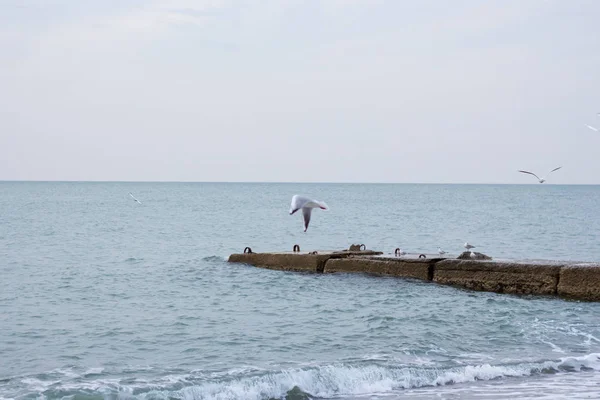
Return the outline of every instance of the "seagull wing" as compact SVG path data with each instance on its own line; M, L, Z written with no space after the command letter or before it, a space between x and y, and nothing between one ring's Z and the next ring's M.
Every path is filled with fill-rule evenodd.
M294 214L297 211L302 208L319 208L325 210L329 209L326 203L322 201L315 200L305 197L297 195L294 195L292 199L290 210L290 214Z
M558 167L554 169L549 172L547 172L549 173L545 175L543 179L546 180L546 177L551 173L563 167Z
M311 200L305 197L297 195L294 195L292 198L290 209L289 211L290 215L293 214L300 209L304 207L307 203L311 201Z
M129 194L134 200L135 201L139 203L140 204L142 203L137 199L130 193Z
M314 200L313 202L321 209L326 211L330 209L329 208L327 204L325 202L321 201Z
M303 217L304 223L304 230L306 233L307 228L308 228L311 217L312 208L302 208Z
M532 175L536 177L539 181L540 178L535 174L531 172L522 170L517 171L519 172Z
M551 173L557 170L563 168L561 167L562 166L558 167L550 171L549 173Z

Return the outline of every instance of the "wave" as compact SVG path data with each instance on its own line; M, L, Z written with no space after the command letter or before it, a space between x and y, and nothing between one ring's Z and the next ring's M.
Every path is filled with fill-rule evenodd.
M214 256L210 256L204 257L203 256L202 261L211 262L216 262L220 263L225 262L229 259L227 257L212 255Z
M47 399L66 397L95 396L100 394L105 397L132 397L142 399L183 399L198 400L253 399L257 400L274 399L299 399L378 395L388 395L406 389L448 385L479 381L486 381L514 377L523 377L546 374L569 373L584 371L600 371L600 352L578 357L566 357L556 361L495 365L485 364L446 368L398 367L370 363L349 365L338 364L307 368L299 368L268 372L258 369L248 369L232 371L219 375L196 372L187 374L166 374L159 378L147 379L130 377L125 380L113 377L97 377L103 371L99 369L88 370L88 377L95 376L95 380L69 379L57 379L56 373L45 383L38 377L13 378L7 386L20 385L19 394L42 396ZM4 393L1 389L0 396L15 397L15 393Z
M139 263L144 261L144 259L142 258L128 257L130 258L125 259L124 262L129 263Z

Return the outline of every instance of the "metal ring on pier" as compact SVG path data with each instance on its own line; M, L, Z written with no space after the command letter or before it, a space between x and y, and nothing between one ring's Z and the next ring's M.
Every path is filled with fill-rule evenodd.
M421 254L420 253L419 258L427 258L425 254Z
M246 247L244 250L244 254L248 253L249 254L253 253L252 252L251 248L250 247Z
M298 244L295 244L293 247L293 252L300 252L300 248Z
M400 248L396 248L394 252L394 253L396 256L399 255L400 251Z
M366 251L366 246L365 244L361 244L359 247L359 252L361 249Z

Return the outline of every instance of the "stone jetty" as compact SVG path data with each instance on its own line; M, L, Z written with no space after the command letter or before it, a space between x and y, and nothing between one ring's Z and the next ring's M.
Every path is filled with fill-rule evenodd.
M364 273L417 279L474 290L501 293L560 296L564 298L589 301L600 301L600 263L570 262L534 260L500 260L481 255L475 259L467 259L464 253L457 258L444 257L430 254L385 254L380 251L367 250L364 245L352 245L349 250L329 251L301 251L296 245L291 252L255 253L248 247L243 253L233 254L229 257L229 262L242 263L264 268L286 271L298 271L316 273Z

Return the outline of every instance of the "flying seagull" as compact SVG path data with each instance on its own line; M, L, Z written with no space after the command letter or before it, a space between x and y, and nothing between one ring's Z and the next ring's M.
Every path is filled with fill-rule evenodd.
M474 248L476 247L472 245L467 242L464 242L466 243L462 246L465 248L470 251L473 247Z
M304 232L306 232L310 221L312 209L315 208L319 208L324 210L328 210L328 206L322 201L314 200L298 195L293 195L291 203L291 207L289 213L291 215L301 209L302 211L304 223Z
M592 130L596 132L600 132L598 131L600 130L592 126L585 124L585 126Z
M142 204L141 202L132 195L132 193L130 193L128 194L132 197L134 201L140 204Z
M539 183L544 183L546 180L544 176L544 178L540 178L535 174L531 172L522 170L517 171L519 172L532 175L536 177L538 179ZM563 167L558 167L552 170L547 174L549 174Z

